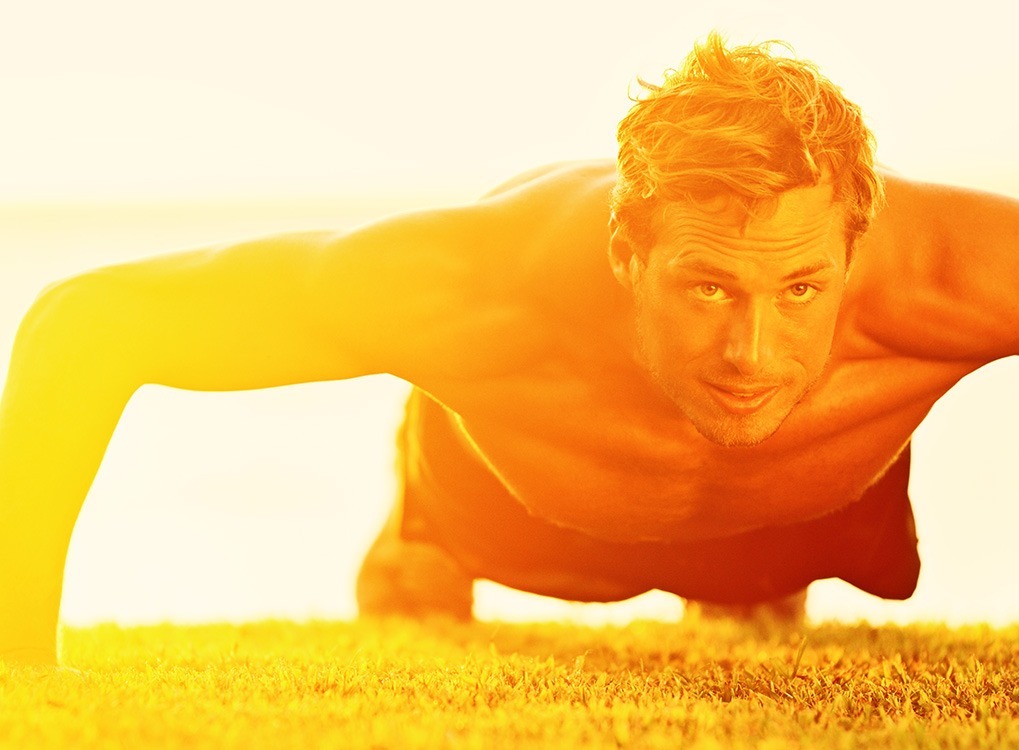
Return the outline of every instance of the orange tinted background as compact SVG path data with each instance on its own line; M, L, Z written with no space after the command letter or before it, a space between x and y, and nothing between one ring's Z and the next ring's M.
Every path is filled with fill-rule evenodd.
M813 2L730 2L699 10L674 2L632 2L624 11L586 3L525 1L499 12L468 2L361 4L355 13L325 2L250 3L183 0L159 15L134 3L101 0L85 5L65 1L22 4L0 22L0 263L0 344L4 366L18 318L44 283L97 264L290 229L350 226L392 211L470 199L511 174L543 162L612 155L615 123L627 109L626 90L638 74L652 79L681 60L694 40L716 26L736 41L786 38L861 103L879 137L879 159L907 175L1019 194L1019 107L1014 100L1011 12L994 7L941 20L878 2L857 3L836 15ZM250 393L201 395L147 387L130 403L82 514L69 557L62 617L69 622L230 619L351 615L355 566L385 514L393 486L390 439L406 387L390 379L380 378ZM1016 569L1019 483L1014 472L1019 369L1013 359L978 373L938 406L915 440L913 490L925 567L917 595L906 604L879 603L838 583L815 584L809 611L816 617L1013 621L1019 617L1012 572ZM517 595L487 584L478 591L480 616L521 619L566 616L597 620L678 614L673 598L651 596L624 606L579 608Z

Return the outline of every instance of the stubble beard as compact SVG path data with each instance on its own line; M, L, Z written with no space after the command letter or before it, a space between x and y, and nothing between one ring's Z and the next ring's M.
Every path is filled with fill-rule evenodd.
M773 403L765 404L759 412L743 415L727 413L719 406L713 403L706 390L697 398L691 399L687 394L687 390L664 376L655 359L650 356L646 337L638 331L637 341L641 362L653 383L677 408L687 419L698 433L707 440L722 447L729 448L752 447L764 442L775 434L793 411L807 396L821 379L824 369L798 393L784 412L774 414L769 410ZM789 385L783 385L773 398L780 398ZM706 408L700 404L708 404Z

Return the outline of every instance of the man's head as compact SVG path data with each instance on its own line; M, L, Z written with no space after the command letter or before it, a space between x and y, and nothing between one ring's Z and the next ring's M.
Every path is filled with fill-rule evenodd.
M711 34L661 86L649 86L619 127L618 181L613 197L611 258L615 275L634 295L638 344L644 361L656 381L705 437L724 446L753 445L771 436L820 376L830 353L853 245L866 229L883 189L873 166L873 138L856 107L810 63L772 55L768 45L726 50L720 37Z

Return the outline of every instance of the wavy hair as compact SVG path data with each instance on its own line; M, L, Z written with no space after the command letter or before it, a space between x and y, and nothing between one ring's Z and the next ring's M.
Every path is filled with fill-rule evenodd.
M744 227L754 217L772 211L780 194L788 190L831 182L834 203L844 208L847 255L868 227L876 207L883 199L883 182L874 169L875 140L858 107L811 62L796 58L788 43L774 41L728 49L720 34L713 31L702 44L698 42L680 69L667 71L661 86L639 81L643 91L618 127L617 183L612 196L612 214L623 236L641 256L652 246L662 207L669 202L710 200L724 195L738 204L744 215ZM773 54L774 47L787 51L790 57Z

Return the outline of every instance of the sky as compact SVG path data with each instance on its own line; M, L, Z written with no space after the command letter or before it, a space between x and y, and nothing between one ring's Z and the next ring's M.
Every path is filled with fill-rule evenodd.
M1009 3L971 2L940 15L927 4L875 2L630 2L617 4L524 0L509 5L448 0L361 3L179 0L173 4L118 0L42 0L0 6L0 342L6 352L21 313L44 282L94 265L274 231L350 223L376 212L471 199L515 173L552 160L613 156L615 124L626 111L638 77L655 80L713 28L739 43L781 38L817 64L862 106L878 138L878 159L909 177L1019 194L1019 102L1014 95L1016 12ZM88 501L72 546L63 614L72 621L243 618L261 616L329 616L350 611L352 573L392 493L391 440L404 384L379 380L256 394L192 394L148 389L131 402ZM912 487L929 562L914 602L884 606L830 584L819 586L815 616L1008 621L1019 619L1019 595L1009 588L1016 563L1017 486L1011 468L1016 440L1015 362L978 375L937 408L918 438L916 456L926 456ZM479 608L492 616L558 616L575 611L485 588ZM657 600L634 610L594 610L599 618L676 611L672 603Z
M818 2L629 2L625 4L535 0L506 4L453 0L356 3L299 0L253 4L220 0L182 0L173 4L117 0L43 0L33 3L6 3L0 14L0 95L6 106L0 130L0 200L186 197L410 191L468 194L536 163L613 154L615 124L629 106L625 94L638 75L653 79L680 62L694 41L716 27L736 41L788 40L800 55L815 60L863 106L880 137L881 157L901 171L984 183L1014 180L1016 102L1008 94L1015 73L1012 4L975 2L941 15L918 3L856 2L840 6Z

